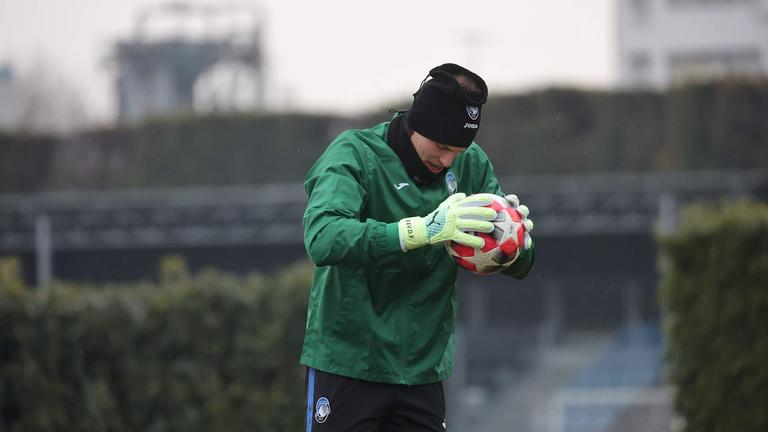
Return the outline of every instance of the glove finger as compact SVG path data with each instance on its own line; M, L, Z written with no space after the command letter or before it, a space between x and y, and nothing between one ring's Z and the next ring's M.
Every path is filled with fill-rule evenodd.
M524 247L522 247L526 250L529 250L532 246L533 242L531 237L526 231L525 236L524 243Z
M464 207L453 210L453 214L458 218L463 219L488 220L488 221L493 220L497 217L496 211L490 208L484 207Z
M533 230L534 226L533 220L527 219L523 221L523 224L527 233Z
M491 222L478 220L464 219L458 219L456 223L456 228L460 230L467 231L472 231L489 233L494 230L494 226Z
M466 194L462 193L456 193L452 195L451 195L445 200L444 200L442 204L444 205L448 204L452 204L462 200L466 198Z
M462 207L479 207L486 206L492 203L493 201L491 194L474 194L461 200L461 201L456 204Z
M506 195L505 198L513 207L515 207L519 206L520 202L518 197L514 194L508 194L510 195Z
M517 208L517 210L522 216L527 218L530 212L528 207L525 205L519 205Z
M483 247L485 243L483 239L479 237L467 233L457 232L453 240L456 242L466 246L471 247L475 249L479 249Z

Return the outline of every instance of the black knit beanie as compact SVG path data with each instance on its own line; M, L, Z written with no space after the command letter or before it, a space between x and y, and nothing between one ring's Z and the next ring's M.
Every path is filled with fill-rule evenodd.
M467 148L473 141L479 128L481 117L481 108L487 99L487 86L483 79L474 73L456 64L446 63L431 70L415 94L413 103L408 113L407 122L409 127L424 136L441 144L457 147ZM477 87L477 91L465 89L457 80L456 76L464 76Z

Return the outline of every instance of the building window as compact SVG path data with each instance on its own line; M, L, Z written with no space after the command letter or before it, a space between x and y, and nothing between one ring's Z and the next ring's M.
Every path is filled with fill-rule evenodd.
M740 5L754 3L760 0L668 0L669 4L673 6L707 6L711 5L714 6L718 5L723 6L736 5Z
M631 80L634 86L648 86L651 82L650 76L651 68L651 59L647 52L635 52L630 55L629 63Z
M650 0L631 0L632 14L634 18L637 23L644 23L648 20L650 9Z
M737 49L729 51L722 51L675 53L670 56L670 78L673 85L685 82L707 80L733 76L755 76L762 75L762 63L759 49Z

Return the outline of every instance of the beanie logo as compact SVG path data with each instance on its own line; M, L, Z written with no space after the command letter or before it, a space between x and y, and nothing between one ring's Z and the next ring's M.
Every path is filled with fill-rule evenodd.
M479 115L479 108L480 107L467 105L466 108L467 113L469 117L473 121L478 119Z

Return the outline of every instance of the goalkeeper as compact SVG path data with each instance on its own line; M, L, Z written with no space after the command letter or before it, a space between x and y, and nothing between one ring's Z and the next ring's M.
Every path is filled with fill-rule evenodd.
M303 221L305 246L315 266L301 361L307 368L307 431L445 431L445 401L442 383L452 372L452 337L457 306L455 288L457 266L440 244L451 240L477 248L483 245L483 240L464 231L491 231L495 211L484 207L490 200L470 196L482 192L503 195L486 154L473 141L480 124L482 106L487 100L487 85L478 75L456 64L445 64L432 69L419 88L408 111L396 113L391 120L363 130L347 130L335 139L310 170L304 183L309 200ZM528 234L521 255L503 273L518 279L525 277L533 267L534 249ZM506 198L527 218L523 222L528 232L533 228L526 209L513 194Z

